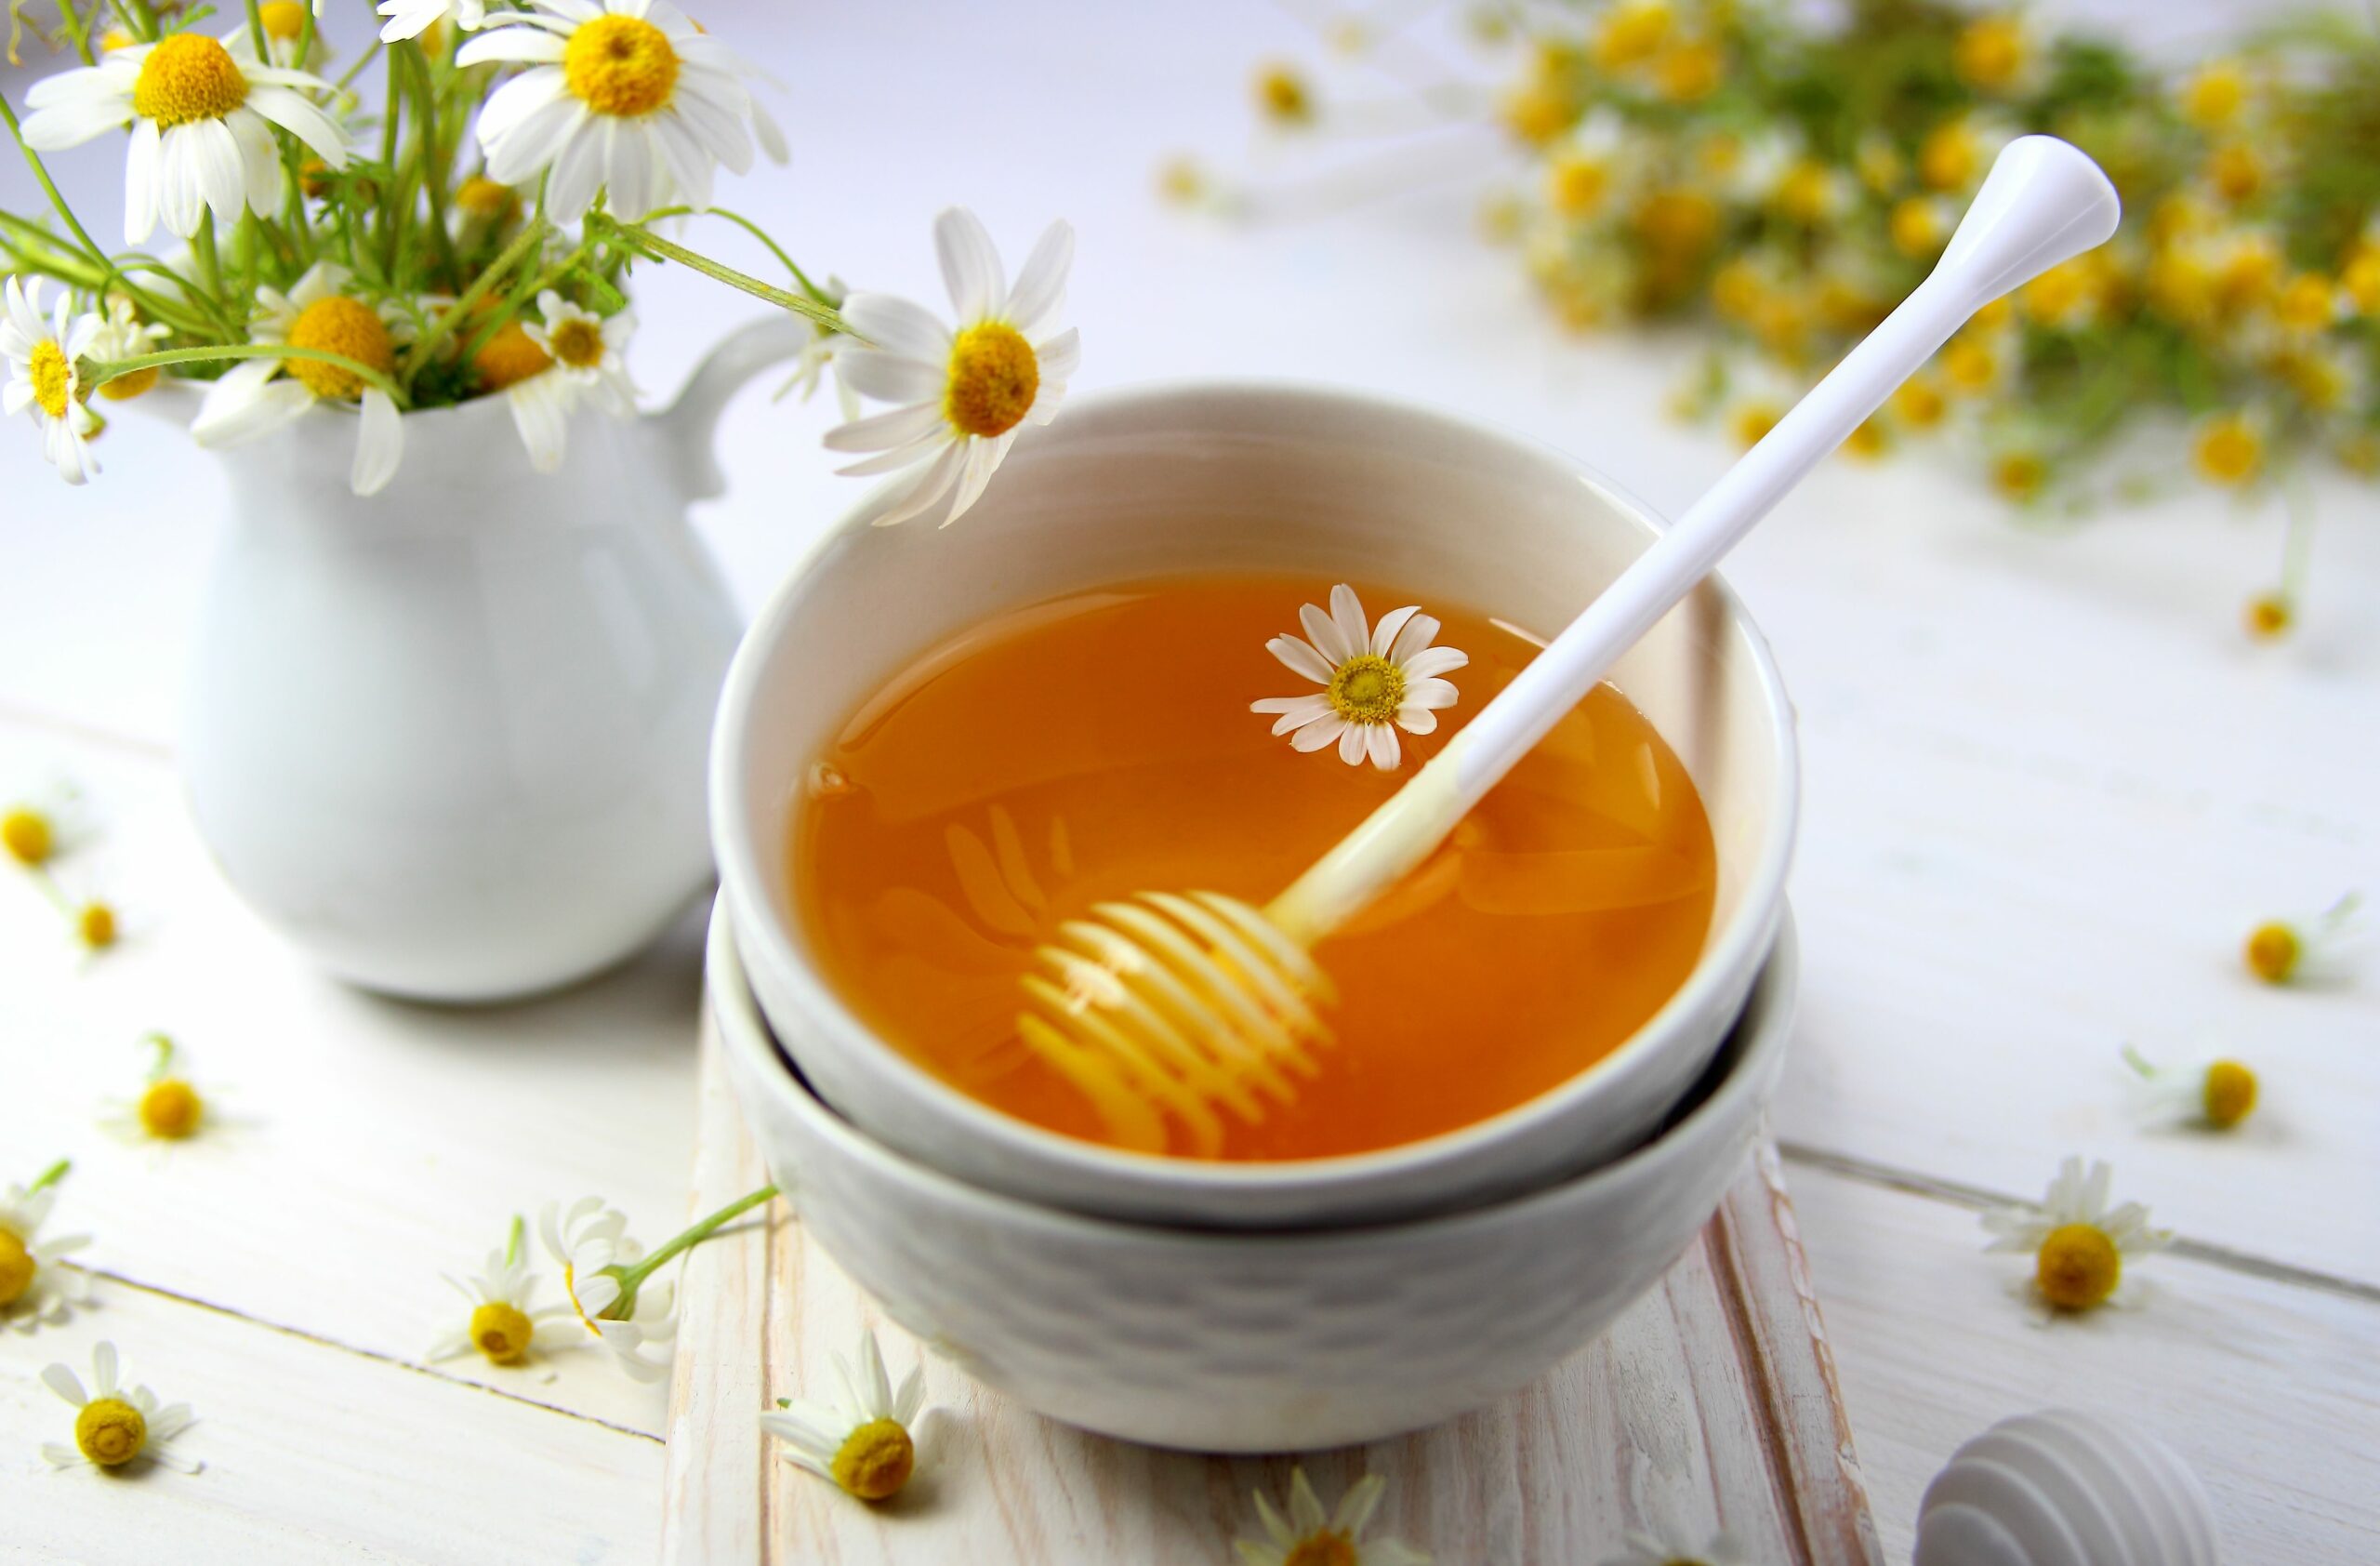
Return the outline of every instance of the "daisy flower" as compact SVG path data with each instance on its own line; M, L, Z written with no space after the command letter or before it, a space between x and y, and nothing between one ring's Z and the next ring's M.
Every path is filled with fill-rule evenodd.
M840 1395L825 1401L779 1400L779 1410L760 1414L762 1430L788 1443L787 1461L834 1482L848 1493L868 1502L888 1499L905 1487L914 1471L916 1453L912 1433L923 1403L922 1367L913 1367L895 1390L891 1384L873 1331L860 1336L856 1365L838 1352L833 1359Z
M100 1123L129 1140L183 1141L198 1134L208 1119L208 1103L190 1081L172 1070L178 1047L168 1035L152 1031L140 1042L153 1050L153 1058L143 1091L134 1099L111 1101Z
M535 9L504 15L457 52L456 62L466 67L490 62L529 67L493 93L480 113L479 134L490 178L508 184L525 183L548 170L547 206L558 221L572 222L605 190L613 212L636 219L677 197L697 207L707 204L714 170L721 163L739 175L749 167L752 154L751 108L743 62L665 0L531 0Z
M2056 1311L2077 1313L2089 1310L2115 1298L2122 1283L2124 1260L2163 1250L2173 1242L2172 1231L2149 1228L2148 1208L2135 1201L2110 1208L2108 1201L2112 1172L2109 1163L2095 1161L2086 1172L2080 1157L2065 1158L2041 1205L2020 1204L1983 1214L1983 1227L1996 1237L1985 1249L1992 1253L2034 1252L2037 1260L2031 1289L2042 1302Z
M613 1352L621 1369L638 1381L655 1381L667 1372L667 1346L676 1331L670 1309L675 1292L670 1284L648 1285L623 1298L619 1270L642 1255L643 1247L625 1235L626 1215L605 1206L600 1197L587 1196L564 1210L549 1203L541 1214L540 1234L548 1252L562 1268L562 1283L574 1314L588 1334ZM647 1359L641 1351L649 1344L663 1347L662 1359Z
M2323 911L2309 918L2270 920L2254 928L2242 948L2243 962L2254 976L2269 985L2279 986L2307 980L2334 980L2346 975L2360 933L2360 893L2349 892Z
M841 351L842 372L860 395L903 405L840 427L824 438L829 450L876 454L839 471L849 476L918 471L912 483L892 485L877 501L873 523L887 526L930 513L946 526L974 505L1024 425L1051 422L1078 362L1078 334L1057 326L1075 240L1070 224L1056 221L1042 235L1011 289L998 255L981 221L965 209L950 208L937 217L935 234L941 267L958 321L955 332L917 303L888 295L854 293L841 310L851 330L869 345Z
M1235 1539L1235 1547L1245 1566L1429 1566L1434 1558L1427 1552L1393 1538L1366 1542L1364 1535L1386 1489L1385 1480L1376 1475L1365 1476L1346 1492L1332 1513L1326 1514L1302 1466L1292 1469L1289 1512L1286 1520L1261 1491L1253 1498L1265 1540Z
M1699 1546L1686 1541L1686 1535L1630 1530L1622 1534L1622 1553L1607 1558L1601 1566L1745 1566L1746 1558L1729 1533L1720 1532Z
M96 64L48 77L30 88L21 135L35 152L62 151L129 124L132 129L126 176L126 236L129 245L142 246L160 219L176 235L192 236L208 209L225 225L238 220L244 206L269 217L281 201L283 168L271 126L287 129L333 169L345 166L346 137L333 118L302 94L331 91L329 84L299 71L241 59L217 38L194 31L104 53Z
M265 0L257 7L266 41L266 63L284 69L314 71L332 60L334 51L318 29L302 61L298 52L304 42L309 10L297 0ZM258 54L249 27L244 23L224 38L233 56L245 64L258 63Z
M2259 1084L2254 1069L2235 1059L2210 1056L2175 1067L2158 1067L2128 1044L2122 1051L2122 1060L2140 1078L2147 1105L2160 1118L2190 1121L2220 1131L2237 1127L2252 1114L2258 1101Z
M0 314L0 352L6 355L10 375L0 403L9 416L31 408L43 428L45 456L70 484L81 484L99 471L86 443L102 422L87 406L77 366L103 328L100 319L94 314L73 315L71 297L62 291L46 323L38 307L43 280L34 278L30 286L12 275L5 285L5 314Z
M113 1343L102 1341L94 1347L94 1384L88 1393L71 1366L52 1362L41 1374L42 1380L59 1397L78 1410L73 1427L74 1447L45 1442L41 1453L57 1469L86 1465L116 1469L142 1458L187 1473L197 1473L203 1465L169 1451L168 1444L193 1422L189 1404L161 1406L147 1386L124 1387L119 1381L119 1359Z
M56 1183L69 1166L62 1160L28 1186L10 1185L0 1196L0 1319L20 1333L31 1333L42 1324L62 1322L72 1307L88 1301L88 1280L78 1270L64 1269L57 1265L63 1256L90 1243L89 1235L62 1236L44 1241L39 1235L57 1196Z
M100 363L128 359L155 351L160 341L170 335L170 328L161 324L142 324L131 299L120 293L109 296L106 315L86 351L90 358ZM98 396L112 401L128 401L153 388L161 378L162 368L154 365L104 381L96 390Z
M38 869L78 846L91 834L90 823L78 790L67 783L50 781L12 797L0 797L0 852L24 869Z
M544 356L545 368L509 385L505 391L519 432L537 471L557 471L564 456L568 414L581 398L590 398L615 418L633 413L634 391L620 356L634 327L633 316L626 311L603 319L548 289L538 296L539 321L523 323L523 337Z
M1436 710L1453 706L1460 697L1452 683L1440 677L1469 663L1466 653L1432 644L1441 622L1411 604L1391 611L1369 628L1354 588L1342 582L1331 589L1329 613L1312 604L1302 605L1299 616L1307 637L1276 636L1266 646L1287 668L1324 687L1320 694L1262 699L1251 703L1251 711L1279 714L1272 733L1288 736L1297 751L1314 751L1336 741L1341 760L1353 766L1368 757L1382 771L1398 766L1401 753L1395 729L1424 736L1437 728Z
M485 24L485 0L381 0L376 13L387 20L378 35L385 44L417 37L441 21L449 21L462 32L475 32Z
M401 415L389 394L345 367L321 360L271 358L239 361L208 389L191 431L200 446L229 447L267 436L302 416L319 403L359 403L361 417L350 486L358 496L377 493L393 476L402 456L403 431ZM311 267L286 295L267 285L257 290L260 310L252 329L253 340L333 352L383 373L393 367L396 340L390 328L403 317L385 303L379 311L344 293L349 278L346 268L326 260Z
M568 1305L537 1306L534 1300L539 1285L523 1253L523 1222L515 1217L506 1249L489 1252L483 1272L462 1280L447 1274L446 1280L473 1307L465 1325L442 1334L432 1345L428 1357L434 1362L458 1358L476 1351L493 1365L516 1366L525 1362L534 1348L550 1348L578 1342L578 1333L568 1324L575 1312Z

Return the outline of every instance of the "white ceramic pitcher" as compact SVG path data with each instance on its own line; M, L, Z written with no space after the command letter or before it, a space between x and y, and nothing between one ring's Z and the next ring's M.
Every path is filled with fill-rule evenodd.
M499 1000L557 987L617 962L654 938L713 878L703 806L706 736L741 621L712 562L687 524L686 504L721 492L711 433L724 404L750 377L800 351L810 328L787 316L739 331L707 358L669 409L624 421L585 406L572 417L567 458L557 474L533 472L502 397L406 415L403 463L385 491L359 498L348 487L356 420L319 407L271 437L218 454L231 483L233 515L200 606L180 763L197 826L232 886L281 935L335 974L374 990L455 1002Z

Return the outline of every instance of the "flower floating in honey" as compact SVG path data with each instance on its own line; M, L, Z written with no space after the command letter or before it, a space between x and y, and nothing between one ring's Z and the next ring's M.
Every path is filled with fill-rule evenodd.
M187 1078L175 1069L178 1047L169 1035L153 1031L140 1041L154 1052L145 1087L137 1098L114 1102L102 1123L129 1139L178 1143L197 1135L211 1118L208 1101Z
M674 1288L668 1284L641 1287L645 1272L631 1272L645 1254L642 1245L626 1235L626 1215L606 1206L599 1196L587 1196L564 1209L549 1203L540 1217L540 1233L547 1252L562 1267L562 1283L572 1313L588 1336L612 1352L618 1366L633 1379L650 1382L667 1373L668 1347L675 1334ZM648 1347L660 1349L660 1358L648 1357Z
M2250 973L2268 985L2334 981L2346 975L2360 930L2360 894L2349 892L2325 910L2308 919L2274 919L2254 927L2242 946L2242 959Z
M461 1279L448 1275L446 1281L472 1307L465 1324L437 1338L428 1355L434 1363L477 1352L491 1364L510 1367L525 1363L534 1349L555 1347L582 1341L571 1306L536 1304L538 1282L524 1254L524 1222L514 1217L505 1249L489 1252L483 1273Z
M1386 1490L1386 1481L1379 1475L1368 1475L1352 1486L1327 1514L1302 1466L1292 1469L1288 1515L1284 1516L1260 1490L1253 1498L1264 1540L1236 1539L1235 1546L1245 1566L1428 1566L1434 1559L1428 1552L1394 1538L1366 1540L1366 1534Z
M1600 1566L1746 1566L1747 1559L1730 1534L1721 1531L1698 1546L1675 1531L1660 1533L1631 1530L1622 1534L1623 1552L1605 1559Z
M372 495L389 484L402 457L404 426L388 388L404 317L390 303L377 309L347 294L350 273L337 262L322 261L309 269L286 295L266 285L256 290L260 308L251 331L254 342L313 349L340 355L349 365L311 358L263 358L240 361L208 389L191 430L202 446L231 447L265 437L304 416L318 404L357 406L361 416L350 482L354 494ZM350 365L373 373L368 379Z
M1333 586L1329 612L1309 603L1299 609L1305 638L1281 634L1266 646L1288 669L1323 687L1321 694L1257 699L1250 710L1278 715L1272 733L1289 736L1294 750L1315 751L1335 743L1341 759L1352 766L1368 759L1378 769L1394 769L1401 761L1397 728L1418 736L1435 732L1438 710L1456 705L1460 693L1444 675L1467 665L1469 657L1458 649L1432 646L1441 622L1411 604L1391 611L1370 627L1354 588L1343 583Z
M2077 1315L2120 1298L2125 1262L2163 1249L2173 1242L2172 1232L2149 1227L2149 1210L2138 1201L2109 1206L2112 1170L2105 1161L2094 1161L2086 1171L2080 1157L2068 1157L2040 1204L2009 1207L1983 1214L1983 1227L1996 1237L1985 1249L1994 1253L2031 1252L2036 1259L2030 1293L2052 1311Z
M902 405L841 426L826 435L829 450L875 454L839 471L853 476L914 471L910 482L893 485L878 500L871 521L881 526L927 516L946 526L972 508L1024 426L1046 424L1054 417L1079 360L1078 333L1059 325L1074 244L1073 228L1061 220L1045 231L1011 288L990 236L972 212L954 207L939 215L934 231L943 275L957 316L955 331L920 305L889 295L855 292L844 302L842 316L866 345L840 353L844 377L861 396Z
M2143 1082L2150 1108L2162 1116L2220 1130L2234 1129L2252 1115L2260 1095L2256 1073L2243 1063L2228 1057L2210 1057L2181 1066L2159 1067L2130 1046L2123 1048L2122 1059Z
M858 1342L856 1363L838 1352L833 1359L839 1393L826 1400L778 1400L778 1409L759 1415L761 1429L787 1443L787 1460L832 1481L846 1493L867 1502L884 1501L898 1493L913 1477L917 1457L913 1430L923 1404L922 1366L912 1368L896 1389L891 1384L874 1332L865 1332Z
M42 152L68 149L129 125L125 233L128 245L143 246L161 218L171 233L192 237L208 212L228 231L247 209L270 218L281 205L284 171L271 126L286 129L334 170L346 166L347 137L333 117L305 94L332 92L330 84L304 73L244 58L206 33L185 31L102 54L95 64L46 78L30 88L21 135L26 147Z
M92 1385L88 1391L71 1366L54 1362L41 1372L41 1379L55 1394L77 1410L73 1427L73 1446L45 1442L41 1450L45 1458L56 1468L89 1466L112 1470L146 1461L194 1475L203 1465L172 1450L170 1444L194 1422L189 1404L162 1405L148 1387L121 1383L119 1358L113 1343L102 1341L94 1347Z
M64 1256L90 1243L89 1235L61 1236L44 1241L40 1236L58 1194L58 1183L68 1171L68 1161L61 1159L24 1186L12 1185L0 1193L0 1320L20 1333L31 1333L41 1325L63 1322L73 1307L88 1301L88 1281L79 1270L59 1265Z
M69 484L81 484L99 471L87 444L103 422L87 405L87 390L81 383L78 365L105 327L97 314L73 315L70 296L61 291L46 322L39 310L43 280L35 277L30 285L11 275L5 284L5 313L0 313L0 351L7 358L10 376L0 401L8 415L30 411L42 427L45 457Z
M477 121L488 177L505 184L535 185L543 174L546 209L560 221L576 220L602 189L614 215L635 220L673 200L707 207L719 165L740 174L751 166L755 128L744 62L672 6L641 0L534 0L528 8L505 12L456 52L456 65L467 68L487 63L527 68L491 95Z

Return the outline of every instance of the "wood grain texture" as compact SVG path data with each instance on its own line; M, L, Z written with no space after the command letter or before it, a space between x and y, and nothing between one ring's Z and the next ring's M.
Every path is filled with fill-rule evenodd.
M1620 1530L1651 1521L1699 1537L1726 1525L1765 1560L1802 1566L1881 1566L1857 1461L1777 1164L1765 1155L1733 1189L1710 1228L1655 1290L1598 1341L1505 1403L1408 1437L1298 1459L1327 1498L1368 1471L1392 1480L1379 1527L1431 1547L1442 1561L1585 1561L1617 1547ZM880 1316L779 1203L767 1228L706 1246L689 1262L670 1417L662 1559L671 1566L720 1560L908 1563L1211 1562L1224 1558L1233 1535L1256 1530L1250 1492L1284 1494L1292 1461L1213 1459L1147 1450L1077 1431L1025 1412L936 1360L925 1360L931 1411L919 1425L920 1475L893 1505L869 1509L768 1452L754 1418L774 1397L817 1395L863 1327L878 1330L895 1377L923 1356L917 1342ZM707 1208L766 1181L709 1043L706 1042L694 1206Z

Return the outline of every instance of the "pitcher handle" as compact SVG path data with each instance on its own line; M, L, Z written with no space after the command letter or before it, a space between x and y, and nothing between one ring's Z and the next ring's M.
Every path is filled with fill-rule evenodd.
M788 312L756 320L731 334L701 360L672 404L654 417L677 484L688 500L710 498L724 493L725 479L715 456L714 429L728 403L752 377L799 355L814 338L810 322Z

